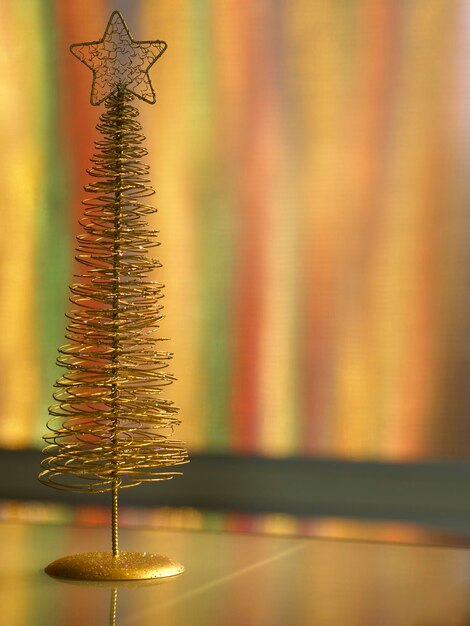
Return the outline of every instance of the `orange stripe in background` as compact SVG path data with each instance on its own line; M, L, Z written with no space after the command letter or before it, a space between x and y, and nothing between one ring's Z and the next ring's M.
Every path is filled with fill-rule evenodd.
M409 319L404 349L402 402L397 414L388 418L396 423L396 439L394 448L387 446L385 437L376 446L386 454L391 453L397 458L414 459L430 448L430 433L439 415L439 398L447 391L442 387L446 377L439 364L442 337L440 332L441 301L447 290L447 278L441 271L446 230L449 217L450 182L452 173L448 121L452 114L449 95L449 68L453 52L451 35L457 24L456 6L432 2L424 15L414 7L407 20L410 45L410 65L409 88L415 107L409 106L405 118L414 132L405 133L413 140L403 148L415 158L407 171L411 178L408 188L410 197L403 207L414 213L414 240L408 271L413 268L409 305ZM446 419L444 429L450 435L456 426ZM416 32L420 32L419 44L416 40Z
M97 34L97 28L101 29L99 33L103 32L109 16L106 6L101 2L86 0L79 3L56 1L57 20L61 27L58 36L58 51L59 73L61 85L61 104L59 125L61 126L70 170L69 175L70 185L73 190L70 207L63 207L70 214L70 224L72 232L77 234L81 231L78 221L83 215L82 201L86 195L82 187L90 181L86 169L91 165L90 160L94 151L94 141L99 137L95 127L104 108L103 106L94 107L89 104L92 80L92 72L75 58L69 51L70 44L93 40L102 36ZM75 248L75 240L71 238L71 245ZM74 269L74 273L80 270L77 264Z
M269 87L260 51L263 33L263 15L259 4L249 4L240 8L244 22L242 30L239 34L240 56L246 70L246 100L244 104L244 127L242 131L243 142L238 159L243 168L240 183L239 209L240 213L239 230L235 235L237 260L235 268L233 299L233 335L234 339L233 372L230 406L230 419L232 426L232 446L235 451L255 452L257 448L257 421L259 413L259 384L261 312L267 270L265 257L267 204L266 195L269 176L266 150L269 144L271 102L269 98Z

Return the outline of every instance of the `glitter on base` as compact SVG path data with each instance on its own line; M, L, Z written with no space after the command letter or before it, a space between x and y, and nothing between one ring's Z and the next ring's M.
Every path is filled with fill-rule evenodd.
M184 566L164 556L150 553L128 552L120 552L118 556L113 556L112 552L90 552L81 553L61 558L51 563L45 568L45 572L52 577L80 580L101 581L146 580L176 576L184 572Z

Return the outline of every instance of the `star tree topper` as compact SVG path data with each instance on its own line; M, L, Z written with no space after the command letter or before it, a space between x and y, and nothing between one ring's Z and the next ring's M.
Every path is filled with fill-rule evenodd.
M156 98L148 72L151 67L168 47L164 41L134 41L122 16L118 11L113 11L101 40L74 44L70 48L72 54L93 71L92 89L90 101L92 105L98 105L119 90L124 89L150 104L155 104Z

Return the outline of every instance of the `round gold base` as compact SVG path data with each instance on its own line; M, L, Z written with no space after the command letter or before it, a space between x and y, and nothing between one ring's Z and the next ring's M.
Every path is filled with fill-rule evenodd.
M178 575L184 572L184 567L179 563L164 556L150 553L126 552L120 552L118 556L113 556L112 552L88 552L63 557L51 563L45 568L45 572L53 577L75 580L102 581L125 581L159 579Z

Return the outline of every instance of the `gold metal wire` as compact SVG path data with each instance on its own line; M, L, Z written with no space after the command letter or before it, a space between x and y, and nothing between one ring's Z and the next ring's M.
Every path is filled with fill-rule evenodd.
M178 409L161 394L175 378L166 370L173 354L161 348L162 338L157 336L161 314L162 285L152 279L152 273L161 264L148 253L158 245L157 231L149 229L146 218L156 210L145 202L154 192L149 182L149 167L141 162L147 154L136 108L132 104L133 94L122 87L105 100L106 108L97 127L103 137L96 143L97 150L88 173L94 180L84 188L94 197L84 200L85 212L80 222L84 232L78 236L76 260L85 268L70 288L73 310L68 314L67 343L59 348L58 364L66 370L56 383L55 402L50 408L49 434L44 437L47 444L39 478L43 483L58 489L92 493L113 491L113 529L113 552L117 554L117 493L119 488L136 486L144 482L167 480L180 473L169 468L188 462L184 443L171 439L175 426L179 425Z

